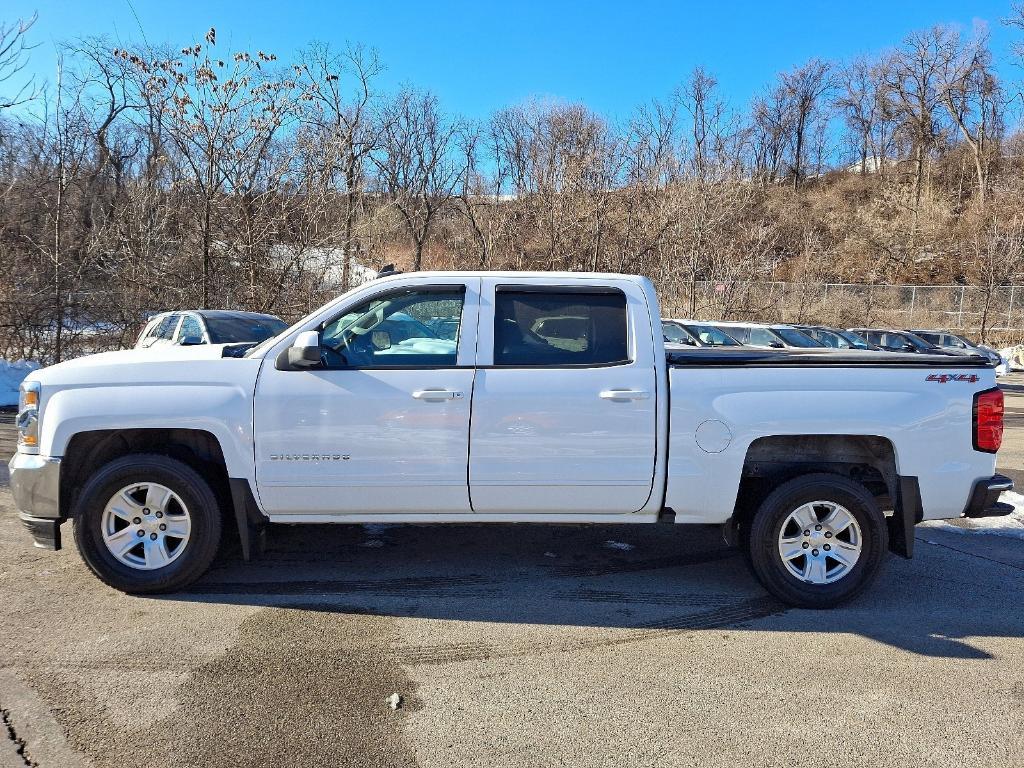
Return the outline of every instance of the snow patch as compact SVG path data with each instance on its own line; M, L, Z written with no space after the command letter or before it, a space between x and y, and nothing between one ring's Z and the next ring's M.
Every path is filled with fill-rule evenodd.
M604 548L624 551L628 551L634 549L633 545L628 543L611 540L604 541Z
M16 406L18 402L18 392L20 384L27 375L40 367L38 362L26 360L9 361L0 359L0 406Z
M940 529L963 534L991 534L1024 539L1024 495L1011 491L1006 491L1001 494L999 501L1013 505L1014 510L1011 514L1003 516L983 518L965 518L954 524L944 520L923 521L922 526Z

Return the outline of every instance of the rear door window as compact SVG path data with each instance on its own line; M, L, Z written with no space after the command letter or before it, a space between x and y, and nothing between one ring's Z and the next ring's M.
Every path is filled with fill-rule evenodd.
M615 365L629 362L627 325L626 296L620 291L568 292L519 290L511 288L499 288L495 295L494 364L500 366L550 367Z

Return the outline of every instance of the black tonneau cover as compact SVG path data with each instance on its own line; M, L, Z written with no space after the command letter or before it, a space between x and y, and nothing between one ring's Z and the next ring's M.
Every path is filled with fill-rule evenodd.
M851 351L826 348L790 349L780 350L745 347L741 348L706 347L702 348L666 348L668 365L680 367L769 367L780 366L825 367L896 367L958 369L995 367L987 357L980 355L949 355L887 352L883 351Z

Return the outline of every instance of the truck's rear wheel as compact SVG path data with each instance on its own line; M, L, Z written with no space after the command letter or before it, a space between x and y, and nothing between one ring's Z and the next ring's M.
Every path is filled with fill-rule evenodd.
M169 457L150 454L134 454L117 459L102 467L86 484L76 503L74 513L74 535L79 551L89 568L105 583L124 592L136 594L176 591L193 582L205 572L216 554L221 534L221 517L216 497L206 480L188 465Z
M780 486L764 500L753 519L749 537L750 559L754 572L768 591L785 602L798 607L829 608L851 599L864 590L876 577L888 551L888 534L885 519L874 498L863 486L839 475L813 474L797 478Z

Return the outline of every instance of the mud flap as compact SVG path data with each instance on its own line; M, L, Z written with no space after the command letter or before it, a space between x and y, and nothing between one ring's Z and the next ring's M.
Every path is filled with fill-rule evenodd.
M263 553L265 546L265 529L267 521L257 506L248 480L243 478L229 478L229 483L235 519L238 531L243 560L250 561L254 552L257 556Z
M897 476L897 488L895 509L893 515L887 519L890 549L893 553L909 559L913 557L914 533L914 526L923 519L923 513L919 486L917 477L911 476Z

